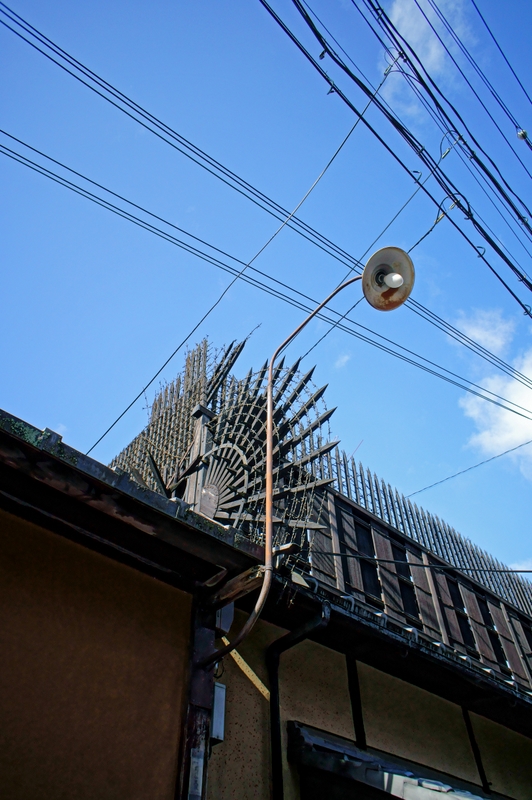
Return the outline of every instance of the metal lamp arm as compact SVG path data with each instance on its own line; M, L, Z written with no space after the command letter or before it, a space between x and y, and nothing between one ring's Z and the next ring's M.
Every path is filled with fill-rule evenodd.
M327 303L346 287L357 281L362 279L362 274L349 279L334 289L324 301L317 306L295 330L291 333L275 351L269 363L267 394L266 449L265 523L265 542L264 575L262 587L254 608L243 627L229 644L211 654L199 664L204 668L219 661L237 647L252 630L266 602L273 579L273 372L274 364L279 354L300 332L316 314L320 312Z

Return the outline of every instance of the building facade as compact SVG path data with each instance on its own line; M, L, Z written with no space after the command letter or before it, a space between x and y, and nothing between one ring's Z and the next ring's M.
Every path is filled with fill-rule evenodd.
M205 342L188 355L184 373L155 400L149 426L107 467L68 447L55 432L39 430L0 412L0 526L3 657L0 661L0 795L11 800L73 798L293 799L399 797L417 800L532 797L532 588L440 520L423 511L342 454L330 435L324 388L312 386L312 372L301 374L298 365L278 369L275 386L275 517L278 545L294 545L278 555L273 585L260 621L236 650L211 666L203 663L244 624L262 580L264 496L264 368L240 381L230 375L243 344L213 353Z

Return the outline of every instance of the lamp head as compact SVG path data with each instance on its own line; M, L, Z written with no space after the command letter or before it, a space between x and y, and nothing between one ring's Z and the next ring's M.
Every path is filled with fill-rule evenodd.
M389 311L399 307L407 300L413 288L415 277L413 262L404 250L394 247L387 247L379 250L372 255L365 266L362 279L362 288L367 301L375 308L382 311Z

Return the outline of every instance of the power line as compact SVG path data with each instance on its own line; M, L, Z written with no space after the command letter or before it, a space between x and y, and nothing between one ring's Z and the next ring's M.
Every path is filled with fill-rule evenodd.
M410 132L402 128L398 122L382 105L375 101L377 106L391 123L401 134L429 169L433 169L438 182L457 206L473 224L476 229L502 259L528 288L532 291L532 283L522 274L472 215L470 207L462 202L460 195L445 176L437 176L434 162L427 154L424 147L419 144ZM324 79L330 87L356 115L360 117L360 112L314 58L265 0L259 0L264 7ZM449 218L453 226L476 252L490 270L517 302L527 316L532 317L532 310L516 294L464 231L453 219ZM399 165L411 176L411 171L395 151L365 118L364 124ZM341 61L337 56L333 56L337 62L366 94L369 90ZM422 190L436 206L440 205L423 184ZM318 39L330 54L334 53L319 34ZM301 4L296 0L292 0L299 8Z
M436 29L421 6L418 0L414 0L417 7L438 40L452 61L490 119L520 163L529 177L532 178L532 175L516 151L471 83ZM511 113L476 64L464 46L434 2L431 0L427 0L430 4L458 44L489 88L491 92L516 128L520 127Z
M436 13L440 20L470 64L488 89L500 107L517 130L521 128L516 118L511 111L500 95L495 89L491 82L487 77L484 71L479 65L449 22L434 0L428 0L430 5Z
M0 4L11 13L10 21L21 26L25 32L33 36L43 45L50 48L55 55L66 60L69 66L79 70L86 79L94 81L100 89L95 88L42 50L9 26L10 30L101 97L188 158L279 220L285 219L289 212L284 208L231 171L175 131L71 56L19 16L10 10L4 3ZM361 265L351 255L303 221L294 216L287 225L292 229L333 258L351 269ZM460 342L461 333L439 318L440 323L445 325L445 332L449 335L457 334ZM435 325L436 315L427 310L426 320ZM488 351L482 348L476 353L485 359ZM99 89L109 92L112 99L103 94ZM126 109L122 108L119 102L124 102ZM417 304L418 311L424 307ZM410 308L413 301L406 303ZM150 127L152 123L158 130ZM469 244L474 247L473 243L468 239ZM142 119L135 117L136 112ZM369 24L363 14L364 20Z
M399 70L403 75L412 89L435 123L447 134L449 131L448 123L441 114L437 113L430 107L418 88L416 81L412 79L412 76L399 66ZM391 52L385 43L362 12L358 5L352 0L353 5L369 28L376 37L384 49L387 54ZM473 165L492 192L496 194L496 188L488 179L484 172L479 169L475 161L473 161ZM470 160L468 156L464 156L459 148L458 152L462 161L470 173L475 177L469 162ZM495 206L498 212L522 246L526 248L521 241L518 235L499 209ZM339 45L341 49L354 66L357 67L344 49ZM525 227L524 229L530 238L531 231ZM522 220L520 216L519 221L522 225ZM324 24L320 22L326 31ZM337 40L332 37L337 44ZM391 109L389 104L385 104ZM477 182L479 178L474 178ZM490 202L493 202L490 197Z
M530 103L532 104L532 100L516 73L502 49L479 9L475 1L476 0L471 0L471 1L479 16L491 37L513 75Z
M318 176L293 210L277 229L236 275L189 333L135 398L98 439L87 452L88 455L115 426L153 383L167 365L201 325L206 320L219 304L234 284L263 252L289 222L311 193L325 174L345 145L357 126L362 117L360 117L351 128ZM364 114L371 104L372 100L370 98L362 114ZM375 91L376 96L386 78L386 76Z
M458 190L437 164L427 153L425 149L409 130L401 123L394 114L389 112L382 102L376 101L376 105L386 118L426 165L434 171L434 176L441 187L472 223L476 229L524 284L532 291L532 282L528 280L505 254L474 216L470 205ZM356 76L328 43L316 26L302 4L301 0L291 0L321 46L346 75L366 94L369 90L366 84ZM277 22L332 86L333 82L292 32L271 8L265 0L260 0ZM518 210L509 196L475 153L470 150L471 155L497 185L499 191L507 203L519 214ZM445 113L441 106L417 69L416 75L440 110ZM347 98L334 83L333 89L348 103ZM402 40L419 62L415 53L402 36ZM520 219L530 228L528 220L520 213ZM383 11L377 18L382 25L382 15L389 21ZM401 160L388 146L387 148L401 164ZM463 120L455 109L451 106L463 124ZM439 91L427 72L430 82ZM521 203L528 212L528 209L521 199ZM355 107L351 104L352 110L358 113ZM371 0L365 0L366 4L371 4ZM424 188L425 193L430 196L429 192ZM383 139L379 137L382 143L386 146ZM520 303L525 311L529 310ZM415 69L414 65L409 61L411 67ZM379 136L373 128L374 135ZM499 278L498 273L490 267ZM394 26L395 33L400 36ZM401 57L406 58L402 52Z
M514 212L521 223L532 233L532 229L528 217L523 216L508 195L507 190L519 202L528 215L532 217L532 213L526 204L512 188L505 179L496 163L489 155L474 136L461 115L450 101L448 97L438 86L427 71L417 53L405 38L399 32L377 0L362 0L373 15L377 23L390 39L392 43L401 53L405 62L409 65L415 78L430 98L436 109L449 126L449 130L455 133L455 126L442 105L436 95L447 105L463 127L476 147L483 153L506 187L506 191L480 158L475 150L473 150L462 136L461 140L466 148L468 157L472 159L494 186L505 201ZM380 36L370 24L371 29L381 43L385 46ZM351 0L352 4L361 13L356 0Z
M380 564L384 563L398 565L407 565L412 568L429 569L434 569L435 571L446 570L465 572L507 574L523 574L532 573L532 569L488 568L479 568L460 566L437 564L425 564L414 562L380 558L357 553L321 551L315 550L311 548L308 555L322 555L334 557L360 559L367 562Z
M265 284L259 280L243 274L248 265L232 256L226 256L245 267L239 271L211 255L189 244L103 199L4 146L0 144L0 152L16 161L84 197L146 230L248 283L308 313L317 304L316 300L270 276L254 267L249 269L266 277L274 283L280 285L308 301L309 305ZM478 397L526 419L532 420L528 415L532 412L468 380L382 335L352 320L348 319L351 324L387 343L383 344L343 324L339 325L339 329L393 356ZM329 323L334 321L322 311L317 317ZM391 344L403 351L406 355L392 350L387 344ZM339 316L339 312L329 309L328 311Z
M527 445L532 444L532 440L529 440L496 455L482 461L465 469L464 469L436 482L422 488L406 496L407 498L411 497L450 480L458 476L470 471L499 458L507 454L515 451Z

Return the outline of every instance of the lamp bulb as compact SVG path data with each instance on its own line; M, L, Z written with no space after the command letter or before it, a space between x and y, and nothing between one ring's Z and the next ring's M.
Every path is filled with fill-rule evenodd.
M403 285L404 281L403 277L398 273L390 273L384 276L384 283L389 287L395 289L399 288Z

